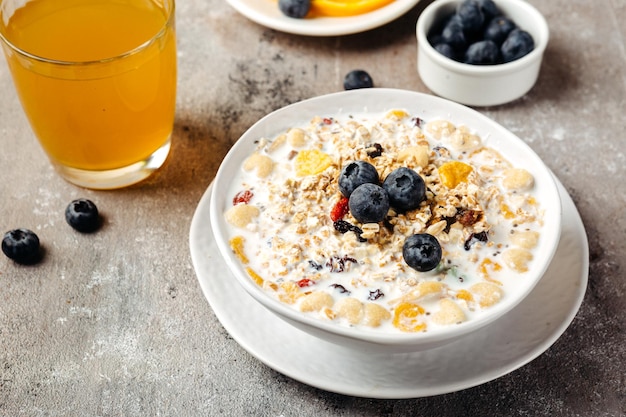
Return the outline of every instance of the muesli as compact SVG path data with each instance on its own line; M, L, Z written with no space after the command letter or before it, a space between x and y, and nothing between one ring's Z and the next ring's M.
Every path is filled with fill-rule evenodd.
M359 114L336 117L315 117L306 125L293 127L275 137L259 138L256 150L244 163L231 188L232 205L223 213L230 226L230 246L243 264L250 278L270 295L300 311L342 324L396 332L426 332L470 320L514 292L533 261L533 250L539 241L542 224L542 209L533 195L534 179L531 173L520 167L514 167L468 126L456 125L444 118L426 121L396 108L384 114Z

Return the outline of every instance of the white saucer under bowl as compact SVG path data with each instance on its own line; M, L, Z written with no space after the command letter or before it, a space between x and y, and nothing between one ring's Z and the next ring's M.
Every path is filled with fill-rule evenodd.
M485 383L518 369L543 353L560 337L573 320L583 300L588 278L588 242L582 221L571 198L562 185L558 183L563 211L561 236L556 253L544 276L524 301L500 319L457 341L426 351L392 354L362 352L320 340L286 323L257 302L238 284L221 257L214 241L209 216L211 186L204 194L195 212L190 228L190 246L192 261L203 292L219 321L231 335L245 350L276 371L309 385L332 392L360 397L394 399L423 397L453 392ZM232 299L240 299L238 304L231 303Z

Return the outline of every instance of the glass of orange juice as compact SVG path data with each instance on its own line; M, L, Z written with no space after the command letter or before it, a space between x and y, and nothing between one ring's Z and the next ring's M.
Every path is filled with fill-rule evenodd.
M52 163L63 178L77 185L94 189L112 189L127 186L145 179L164 163L169 153L174 120L176 91L176 49L174 0L0 0L0 38L19 98L35 134Z

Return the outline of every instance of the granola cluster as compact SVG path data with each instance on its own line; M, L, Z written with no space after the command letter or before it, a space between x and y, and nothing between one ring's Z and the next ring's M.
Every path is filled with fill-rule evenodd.
M533 249L539 240L542 218L540 206L533 196L534 177L527 170L511 166L496 150L483 145L483 140L468 127L455 125L445 119L426 121L398 109L383 115L348 116L340 119L315 117L305 126L292 128L274 138L260 138L256 151L245 161L232 189L233 205L223 215L233 227L231 246L254 281L279 300L304 312L351 325L408 332L419 332L463 322L498 302L515 288L515 280L521 279L533 259ZM379 223L360 224L346 209L345 198L338 189L337 180L344 164L357 160L367 161L374 166L382 180L396 168L407 167L418 173L426 184L426 198L417 209L402 213L390 209L385 220ZM402 260L402 248L406 238L417 233L428 233L436 237L444 251L442 261L435 270L423 274L412 269Z

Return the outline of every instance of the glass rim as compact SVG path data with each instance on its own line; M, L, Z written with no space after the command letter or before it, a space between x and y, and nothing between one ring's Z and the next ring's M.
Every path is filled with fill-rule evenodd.
M117 55L110 57L95 60L79 61L71 61L48 58L37 55L24 50L8 40L2 30L0 30L0 40L13 51L21 56L30 60L37 61L46 64L61 66L88 66L104 64L123 59L134 55L149 47L162 37L170 26L174 24L175 14L175 0L167 0L171 5L166 21L157 33L148 40L132 49Z

